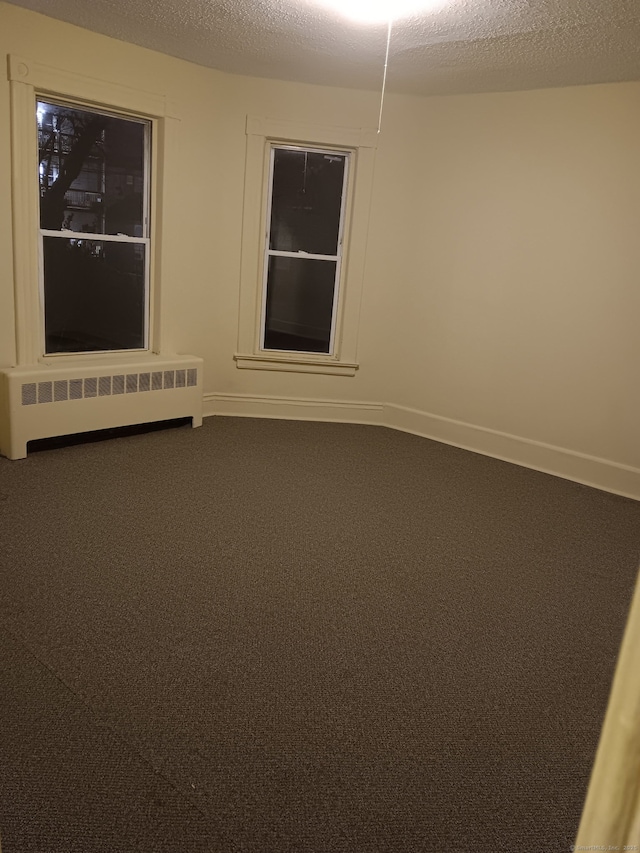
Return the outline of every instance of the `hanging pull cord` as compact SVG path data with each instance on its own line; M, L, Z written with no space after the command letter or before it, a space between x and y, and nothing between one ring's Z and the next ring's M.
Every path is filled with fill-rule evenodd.
M380 101L380 105L379 118L377 132L379 134L381 130L382 117L387 76L388 63L390 46L392 25L392 18L390 17L388 21L386 51L382 87Z

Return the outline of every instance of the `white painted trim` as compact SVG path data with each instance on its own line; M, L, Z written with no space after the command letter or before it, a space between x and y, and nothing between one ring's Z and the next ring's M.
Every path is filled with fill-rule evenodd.
M273 206L273 197L276 163L275 164L276 151L281 150L305 153L330 154L334 149L312 148L308 146L283 146L274 143L270 145L268 184L267 193L266 232L263 265L260 330L260 356L263 352L269 354L280 348L266 347L265 340L267 336L267 313L270 261L270 257L284 257L299 260L314 260L335 263L328 354L335 357L335 344L339 313L338 305L342 303L342 261L346 211L348 196L350 165L352 152L348 151L338 152L343 159L343 175L337 237L337 255L331 255L310 253L300 250L294 252L271 249L271 225ZM278 330L278 325L288 322L271 318L270 325L272 330Z
M348 148L376 148L378 143L378 135L376 130L370 129L346 127L338 127L309 123L288 121L248 115L246 122L246 136L267 137L284 141L298 142L302 140L315 141L320 145L344 146Z
M82 240L88 242L115 242L133 244L140 244L149 246L150 241L148 237L136 237L124 235L125 236L93 232L81 232L63 229L57 231L44 229L40 229L40 235L48 237Z
M11 94L12 183L13 237L16 350L16 365L34 364L43 356L44 334L39 287L39 205L37 175L37 136L35 132L35 98L51 96L78 104L150 120L152 125L151 148L151 203L154 210L147 239L151 239L151 251L147 253L149 288L148 345L156 353L167 349L166 318L161 319L160 302L162 288L161 277L167 278L167 270L175 274L171 266L171 241L175 238L166 224L169 209L181 207L176 202L180 195L177 178L166 175L167 152L176 150L176 132L179 122L172 114L176 105L168 103L164 95L147 92L48 66L10 54L8 66Z
M384 425L404 431L566 479L634 499L640 500L640 469L526 438L393 404L386 404Z
M164 95L148 92L125 86L113 82L71 72L14 55L9 55L8 70L8 79L28 85L42 94L62 95L72 98L76 101L103 106L123 112L154 117L168 115L167 102Z
M565 479L632 499L640 501L640 469L552 445L397 405L374 402L341 401L276 397L270 396L213 393L204 396L204 416L221 415L303 420L334 421L349 423L375 424L416 435ZM235 356L241 360L249 356ZM279 364L276 369L287 369Z
M150 194L150 236L152 248L149 259L150 265L149 339L148 346L154 354L173 351L176 345L170 334L173 325L167 311L161 309L165 300L164 283L179 281L183 273L180 261L180 254L176 249L179 238L175 224L182 215L183 191L177 170L169 166L179 161L179 142L180 120L174 116L165 116L152 119Z
M313 260L330 261L335 262L339 260L339 255L324 255L308 253L301 250L295 252L289 251L275 250L267 249L267 253L269 257L282 257L307 260Z
M35 130L35 95L33 86L12 78L10 85L11 97L12 184L13 240L16 352L17 364L23 364L36 361L44 349L44 331L41 318L39 286L39 202L37 176L37 138Z
M263 395L254 395L212 393L204 395L203 416L226 416L319 421L365 424L379 424L384 407L379 403L342 401L315 399L275 397Z
M574 850L638 850L640 845L640 728L637 723L640 717L640 585L639 579L632 603L618 660L607 710Z
M329 357L325 360L318 358L308 358L303 354L294 352L278 355L277 351L264 351L263 354L238 353L233 356L238 368L245 369L278 371L312 373L330 375L354 376L358 368L358 364L333 360Z
M353 376L357 365L357 346L370 212L377 133L373 131L281 121L248 116L246 127L247 139L240 274L240 293L237 367L247 369L263 369L297 372L329 372L334 375ZM350 153L350 175L344 209L343 262L340 271L340 284L334 306L336 312L332 350L334 358L345 369L311 369L295 355L289 359L262 358L261 335L265 264L265 237L268 219L268 193L271 144L289 143L306 148L334 148L341 153Z

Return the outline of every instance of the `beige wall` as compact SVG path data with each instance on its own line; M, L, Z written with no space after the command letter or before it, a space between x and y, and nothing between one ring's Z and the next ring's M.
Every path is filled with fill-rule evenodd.
M180 119L180 158L171 164L184 190L184 207L167 212L176 234L176 280L167 283L163 295L171 348L205 358L205 392L393 403L640 468L640 398L635 385L640 343L636 328L640 312L638 214L640 175L635 141L640 138L640 83L535 92L438 98L388 97L377 158L359 345L360 370L354 378L238 370L232 357L237 348L238 296L246 115L356 127L372 127L377 121L377 94L225 75L96 35L0 2L0 53L14 53L54 66L167 95L175 101ZM9 366L14 358L9 179L9 86L0 80L0 363Z
M396 402L437 414L635 466L640 466L640 394L636 391L640 344L637 326L640 315L640 160L640 84L633 83L530 92L427 99L422 106L419 138L409 142L421 161L405 188L411 215L400 247L411 259L402 266L401 299L397 299L393 327L395 342L385 377L388 388L395 381ZM371 266L394 280L394 259L383 251L384 224L377 215L371 241ZM384 203L385 187L398 178L392 158L380 157L374 209ZM381 152L402 141L388 132L381 142Z

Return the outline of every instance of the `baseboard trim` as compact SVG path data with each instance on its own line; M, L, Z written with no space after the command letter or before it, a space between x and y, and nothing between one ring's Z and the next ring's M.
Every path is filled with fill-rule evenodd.
M387 404L383 425L536 470L636 500L640 500L640 469L552 445L393 404Z
M204 395L204 406L203 413L205 417L214 415L223 416L322 421L363 424L381 424L384 408L383 404L375 403L298 398L275 397L271 396L212 393Z
M212 393L204 396L204 416L229 416L321 421L377 425L395 429L498 459L632 499L640 501L640 469L548 444L394 404L233 394Z

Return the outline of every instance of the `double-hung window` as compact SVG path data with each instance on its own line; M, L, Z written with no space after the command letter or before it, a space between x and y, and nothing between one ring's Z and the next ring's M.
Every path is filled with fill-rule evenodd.
M101 352L147 349L149 334L149 172L150 122L143 120L38 97L36 101L40 234L40 273L46 354Z
M11 54L8 65L11 99L14 277L16 326L15 361L18 366L57 361L102 360L102 354L148 353L150 357L163 351L164 315L159 311L162 282L175 258L175 229L168 213L180 207L179 187L166 168L168 153L175 150L179 124L174 105L164 95L46 65Z
M325 126L247 116L247 143L242 243L238 348L234 357L238 368L354 376L357 370L357 342L377 133L365 129Z
M336 319L341 271L345 209L350 153L341 151L272 144L270 152L269 187L267 219L268 231L265 247L263 301L260 348L266 350L332 354L335 344Z

